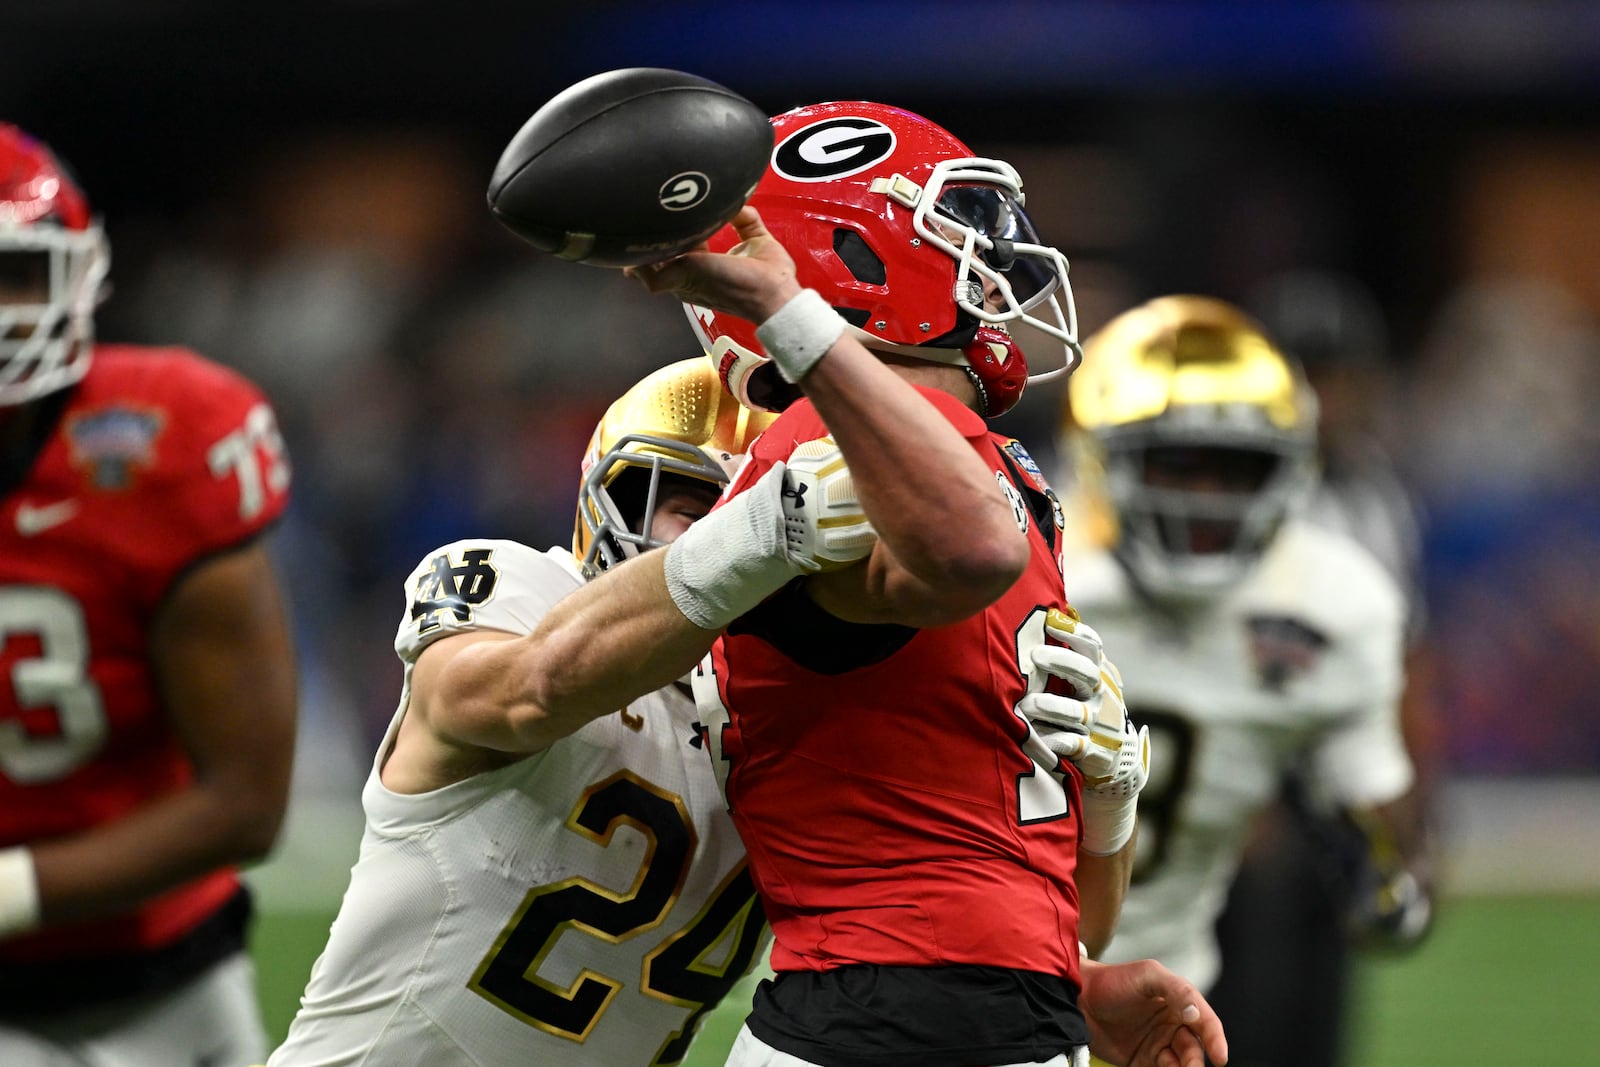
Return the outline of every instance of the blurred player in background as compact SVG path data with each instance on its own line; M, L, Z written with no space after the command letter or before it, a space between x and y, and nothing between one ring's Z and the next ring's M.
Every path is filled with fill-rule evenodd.
M776 117L773 160L748 207L706 250L632 272L649 290L680 296L727 386L750 404L782 410L730 491L735 502L784 462L807 456L828 433L849 461L853 489L879 537L864 563L814 573L747 613L712 612L704 624L729 629L694 680L710 746L774 933L773 980L763 982L728 1062L739 1067L843 1063L888 1065L1069 1064L1089 1045L1104 969L1080 965L1080 925L1091 943L1110 935L1127 875L1135 797L1144 772L1144 736L1128 726L1098 646L1069 616L1059 560L1060 510L1039 469L1018 443L990 433L982 419L1009 409L1030 377L1006 324L1027 321L1055 340L1056 374L1076 363L1075 324L1064 258L1034 234L1013 167L982 158L928 119L881 104L854 102L803 107ZM1202 1039L1221 1054L1220 1026L1181 993L1163 1005L1170 1025L1153 1041L1094 1039L1116 1062L1199 1064ZM1026 702L1047 684L1035 653L1047 647L1081 658L1055 752L1030 725ZM833 498L826 490L812 499L831 529Z
M1384 401L1392 386L1387 325L1375 296L1355 278L1324 270L1300 269L1269 278L1253 290L1246 304L1271 338L1302 365L1319 403L1320 478L1304 517L1360 540L1390 571L1409 598L1407 631L1409 643L1401 721L1418 782L1395 812L1414 852L1428 856L1426 813L1435 789L1439 745L1434 739L1421 586L1422 512L1382 442ZM1352 843L1340 826L1308 810L1304 785L1291 775L1282 803L1264 815L1243 857L1217 930L1225 966L1211 999L1229 1019L1234 1050L1251 1063L1331 1067L1344 1062L1353 943L1343 921L1352 904L1352 864L1340 861Z
M10 1067L163 1067L251 1062L265 1052L252 968L245 946L252 905L233 868L269 852L285 811L293 754L297 679L285 607L262 535L286 508L290 473L272 410L253 384L187 350L93 343L93 317L110 263L107 242L80 189L48 148L14 126L0 124L0 1063Z
M1076 531L1066 558L1077 604L1114 648L1130 682L1129 704L1152 733L1150 778L1139 802L1140 838L1132 883L1107 960L1153 956L1209 991L1226 968L1212 931L1252 830L1288 775L1303 783L1306 802L1327 822L1341 820L1362 844L1341 932L1394 945L1414 944L1428 928L1430 907L1424 861L1410 827L1406 798L1414 778L1400 728L1406 612L1404 593L1381 563L1349 537L1311 525L1295 513L1315 488L1317 402L1299 367L1273 346L1256 323L1230 305L1203 296L1162 297L1118 316L1086 344L1085 368L1069 385L1063 453L1074 462ZM1285 1064L1310 1062L1322 1054L1301 1034ZM1296 984L1298 972L1279 970L1279 984ZM1258 1061L1229 1038L1239 1062ZM1234 1001L1235 1014L1253 1014L1259 1006Z
M721 388L710 364L698 357L653 372L611 405L597 427L584 460L572 553L500 540L463 540L429 552L409 578L395 647L406 668L400 702L363 790L366 830L348 890L285 1041L269 1060L271 1067L372 1063L401 1067L463 1062L514 1067L537 1063L618 1067L679 1063L703 1015L753 966L764 943L764 920L699 734L686 675L715 635L688 625L654 577L643 592L656 595L654 608L618 596L624 573L661 562L653 547L674 542L716 502L738 457L772 416L747 410ZM759 598L812 565L799 548L787 556L781 472L709 523L762 530L771 565L739 578ZM651 611L677 614L675 628Z

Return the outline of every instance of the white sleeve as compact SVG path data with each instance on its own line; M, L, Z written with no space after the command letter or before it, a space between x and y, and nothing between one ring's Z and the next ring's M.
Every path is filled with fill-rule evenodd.
M1368 806L1393 800L1410 788L1415 773L1402 734L1400 708L1405 682L1403 619L1400 598L1373 596L1365 603L1382 609L1359 613L1353 608L1349 613L1351 624L1340 638L1339 670L1350 686L1351 710L1336 720L1312 753L1311 771L1319 793L1338 806Z
M1329 720L1309 756L1313 793L1323 803L1340 806L1367 806L1395 799L1409 788L1415 775L1401 732L1400 706L1405 684L1405 599L1393 578L1369 552L1344 536L1304 528L1297 532L1297 553L1286 560L1311 574L1306 610L1313 613L1312 624L1331 637L1320 673L1322 682L1312 699Z
M1342 723L1326 736L1313 755L1311 768L1319 794L1340 807L1366 807L1391 801L1405 793L1412 784L1414 772L1400 729L1397 709L1392 705L1381 705L1370 708Z
M520 635L530 632L552 607L582 584L582 578L563 551L542 552L510 540L459 540L426 554L405 581L405 607L395 638L395 650L404 663L413 663L424 648L446 635L479 630L498 630Z

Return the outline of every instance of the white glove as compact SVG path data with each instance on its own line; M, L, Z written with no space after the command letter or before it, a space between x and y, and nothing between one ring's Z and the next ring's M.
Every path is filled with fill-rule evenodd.
M1074 610L1050 609L1045 622L1046 643L1031 650L1034 667L1047 675L1046 689L1025 695L1017 707L1054 754L1077 765L1091 786L1107 779L1117 771L1127 723L1120 673L1104 655L1099 633L1079 618Z
M1112 773L1093 780L1086 778L1081 797L1082 825L1080 832L1080 848L1096 855L1109 855L1120 851L1131 837L1136 826L1138 797L1149 776L1149 748L1148 727L1135 728L1131 721L1126 721Z
M788 554L816 570L832 570L852 565L869 555L878 539L857 498L851 474L839 448L830 436L803 442L794 449L787 463L788 475L783 493L783 508L787 524Z
M1422 942L1431 929L1433 918L1431 897L1424 885L1408 870L1401 868L1384 874L1374 870L1365 884L1359 886L1347 914L1347 924L1350 935L1358 946L1371 950L1402 952L1413 948Z
M1100 636L1073 611L1049 610L1045 626L1047 642L1030 653L1035 667L1049 678L1045 690L1025 695L1017 707L1053 754L1076 765L1084 775L1082 847L1093 854L1106 855L1119 851L1132 835L1136 821L1137 798L1149 776L1148 727L1136 728L1127 715L1120 672L1104 654ZM1068 693L1050 691L1058 678Z
M856 499L847 467L831 437L800 444L788 463L779 462L754 483L698 521L667 548L664 564L667 586L674 603L692 623L706 630L720 630L796 577L849 565L870 554L877 537Z

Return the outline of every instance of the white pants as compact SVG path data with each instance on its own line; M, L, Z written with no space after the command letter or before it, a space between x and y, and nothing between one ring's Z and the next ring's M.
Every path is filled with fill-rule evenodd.
M758 1038L749 1030L748 1026L743 1026L740 1031L725 1062L725 1067L818 1067L811 1062L774 1049ZM1083 1047L1070 1054L1062 1053L1047 1060L1021 1064L994 1064L986 1067L1088 1067L1088 1049Z
M253 964L243 951L216 964L186 984L164 995L53 1016L43 1024L0 1023L0 1065L7 1067L244 1067L265 1062L266 1039L257 1004Z

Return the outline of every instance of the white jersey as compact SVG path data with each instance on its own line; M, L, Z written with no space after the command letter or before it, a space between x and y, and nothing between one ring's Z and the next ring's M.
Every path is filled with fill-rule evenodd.
M1413 773L1400 730L1399 702L1403 684L1404 600L1395 582L1375 558L1345 536L1290 520L1253 573L1224 596L1183 616L1163 613L1135 594L1123 569L1106 551L1068 548L1065 571L1071 602L1101 635L1107 655L1122 671L1130 718L1150 728L1151 769L1139 802L1139 833L1133 878L1106 961L1155 958L1207 991L1220 971L1213 930L1257 815L1277 797L1286 770L1298 768L1323 806L1365 806L1393 800L1409 788Z
M362 794L367 824L348 890L285 1042L269 1060L270 1067L355 1064L412 1067L471 1064L481 1067L648 1067L679 1062L702 1016L755 962L766 935L740 844L696 732L693 699L673 685L588 724L537 755L424 794L398 795L384 786L378 773L406 711L411 672L420 652L439 637L482 628L522 634L582 582L574 559L560 548L543 553L509 541L460 541L431 553L407 580L408 609L395 640L407 683Z

